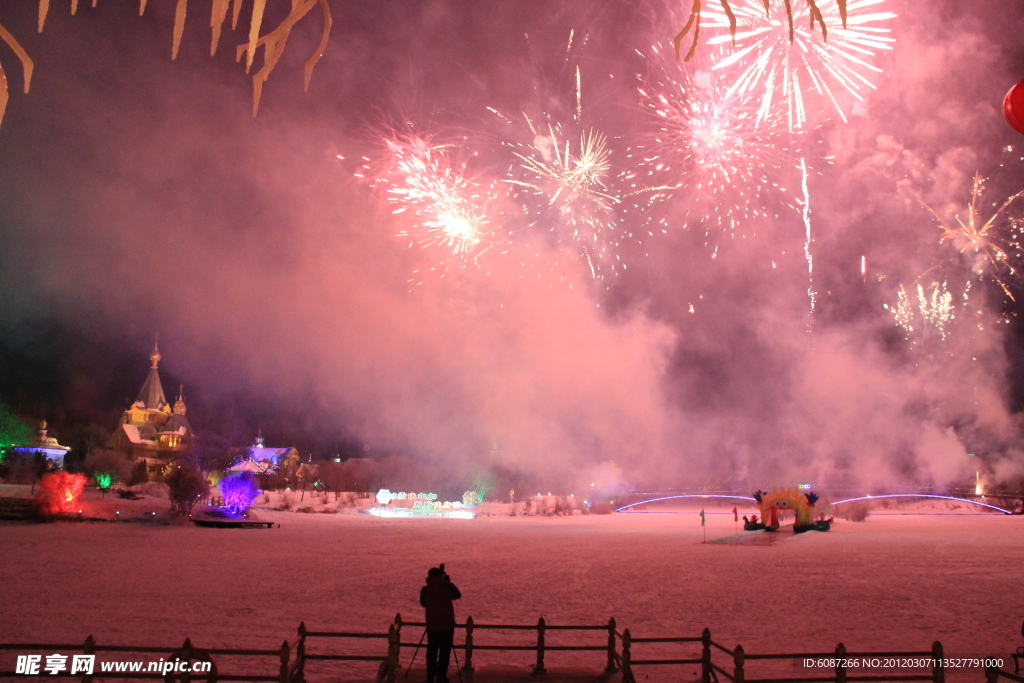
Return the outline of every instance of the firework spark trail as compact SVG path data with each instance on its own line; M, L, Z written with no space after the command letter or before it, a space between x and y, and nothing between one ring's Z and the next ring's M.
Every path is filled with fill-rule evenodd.
M815 292L813 286L813 260L810 248L812 240L810 214L808 185L807 180L808 176L806 163L804 158L800 158L801 180L801 187L803 195L802 210L802 217L805 228L805 234L804 251L808 272L808 294L810 305L810 311L813 315L815 308Z
M741 28L733 37L729 34L730 19L721 8L708 6L708 29L718 34L708 41L709 45L734 45L734 49L723 54L713 68L721 71L736 66L740 70L730 89L731 94L759 97L758 123L771 114L775 97L784 99L790 132L802 128L809 122L805 94L813 92L831 104L845 123L847 116L836 90L844 91L857 100L862 100L864 91L877 88L869 78L882 72L871 62L878 51L892 49L894 40L884 24L897 16L891 12L869 10L885 0L851 0L848 4L847 28L842 27L839 8L835 0L823 0L816 4L822 14L828 37L821 36L812 26L810 5L798 5L793 8L794 29L791 43L789 26L786 21L767 15L761 0L740 0L734 10Z
M943 233L939 243L949 242L962 254L970 259L971 272L980 277L986 275L996 282L1011 300L1016 300L1005 281L1009 278L1017 278L1019 274L1015 263L1019 263L1024 249L1021 244L1021 235L1024 230L1024 220L1011 217L1007 213L1012 204L1024 196L1024 191L1019 192L1006 199L987 220L982 221L978 206L983 192L985 179L978 173L974 178L971 199L967 207L966 222L958 213L954 215L955 223L945 220L940 213L928 205L923 204L935 217ZM1001 222L1004 217L1006 225Z
M582 99L581 76L579 65L576 68L576 99L575 122L580 123L582 116Z
M647 134L647 141L633 149L630 156L636 159L635 167L624 173L621 179L632 184L632 195L637 196L647 210L665 198L685 195L688 215L703 222L708 231L714 224L735 236L736 230L745 230L749 218L767 214L765 196L782 191L773 178L782 167L782 156L789 151L782 135L778 114L757 125L756 110L734 95L729 95L720 75L709 71L683 72L662 46L654 46L649 59L652 75L639 87L642 103L654 130Z

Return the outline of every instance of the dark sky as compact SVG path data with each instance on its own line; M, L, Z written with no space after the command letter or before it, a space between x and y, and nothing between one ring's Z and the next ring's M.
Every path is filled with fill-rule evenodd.
M524 221L520 207L504 209L511 245L469 266L453 265L444 277L430 267L450 260L437 249L410 249L382 194L352 176L391 128L463 143L477 178L499 178L517 163L509 148L531 142L521 118L572 121L576 66L581 72L584 127L607 134L616 172L625 169L627 148L651 143L652 128L637 93L637 80L662 67L637 55L671 36L685 12L676 3L399 1L332 2L334 33L305 94L301 67L320 37L316 12L298 25L252 119L251 81L232 57L249 18L209 57L208 9L193 3L178 58L171 62L172 5L153 2L140 19L135 3L104 1L71 17L65 3L53 3L44 33L35 32L35 3L8 4L0 18L36 61L29 95L9 50L0 54L12 91L0 138L0 398L42 418L110 424L141 387L154 334L159 331L165 389L184 384L193 423L247 440L254 431L325 454L362 445L458 466L477 461L541 472L558 482L600 476L612 481L753 482L804 479L836 483L956 483L974 471L965 453L979 451L993 481L1019 477L1022 334L1016 306L947 244L917 197L940 209L965 205L976 170L989 177L985 206L1024 188L1023 141L1001 118L1001 97L1024 73L1024 7L1018 0L916 3L887 0L896 48L875 60L885 73L846 125L823 113L799 142L809 151L816 312L809 316L801 214L790 207L751 224L748 237L731 238L690 219L681 200L666 202L669 231L621 243L628 270L595 283L570 248ZM882 304L894 305L901 283L911 291L924 272L937 272L958 294L971 281L973 297L946 340L908 340ZM778 204L796 202L800 175L788 156L776 175L791 190ZM646 225L626 216L621 231L641 234ZM274 26L288 2L267 15Z

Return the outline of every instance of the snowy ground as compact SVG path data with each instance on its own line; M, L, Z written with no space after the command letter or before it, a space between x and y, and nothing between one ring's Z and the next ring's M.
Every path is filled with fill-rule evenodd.
M851 650L926 650L938 638L949 655L1008 653L1021 644L1020 627L1024 614L1024 517L989 514L920 514L920 507L880 510L861 523L838 520L831 532L781 536L772 546L710 543L735 533L730 504L709 515L705 545L696 506L674 514L627 514L562 517L482 516L472 520L377 519L364 514L304 514L261 509L258 516L281 524L271 530L215 530L189 526L134 523L0 523L0 611L0 641L80 642L90 633L101 643L178 644L188 635L197 645L274 648L293 636L300 621L315 630L384 631L396 613L419 621L418 591L427 568L443 561L465 596L456 607L460 619L471 614L478 623L533 623L543 615L549 624L600 624L612 616L635 636L697 635L707 625L716 641L752 652L830 651L841 641ZM603 664L600 653L580 659L552 651L547 664ZM692 680L692 674L649 669L650 680ZM136 517L159 507L156 498L130 502ZM948 672L949 680L984 680L980 670ZM478 666L499 661L500 654L477 653ZM968 512L929 505L930 512ZM759 672L748 666L748 679Z

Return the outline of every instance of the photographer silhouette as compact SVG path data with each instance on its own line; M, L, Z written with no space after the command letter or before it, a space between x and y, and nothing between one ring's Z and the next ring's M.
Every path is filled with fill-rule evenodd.
M429 569L425 585L421 588L420 603L425 609L425 616L427 640L427 683L448 683L447 674L456 626L453 601L462 598L461 593L444 570L444 563L437 567Z

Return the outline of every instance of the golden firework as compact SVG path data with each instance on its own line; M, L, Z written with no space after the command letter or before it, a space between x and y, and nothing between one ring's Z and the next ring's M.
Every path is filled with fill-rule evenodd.
M1005 282L1006 274L1014 278L1019 274L1013 262L1021 255L1022 248L1018 238L1023 221L1007 216L1007 211L1014 202L1024 196L1024 190L1007 198L990 217L984 220L980 217L979 204L986 180L977 172L973 182L972 196L967 208L966 218L954 213L954 221L947 220L937 211L928 205L924 205L935 217L942 232L940 243L949 242L961 253L971 260L972 271L977 275L989 275L1003 290L1010 299L1016 301ZM1004 226L1004 217L1009 227Z

